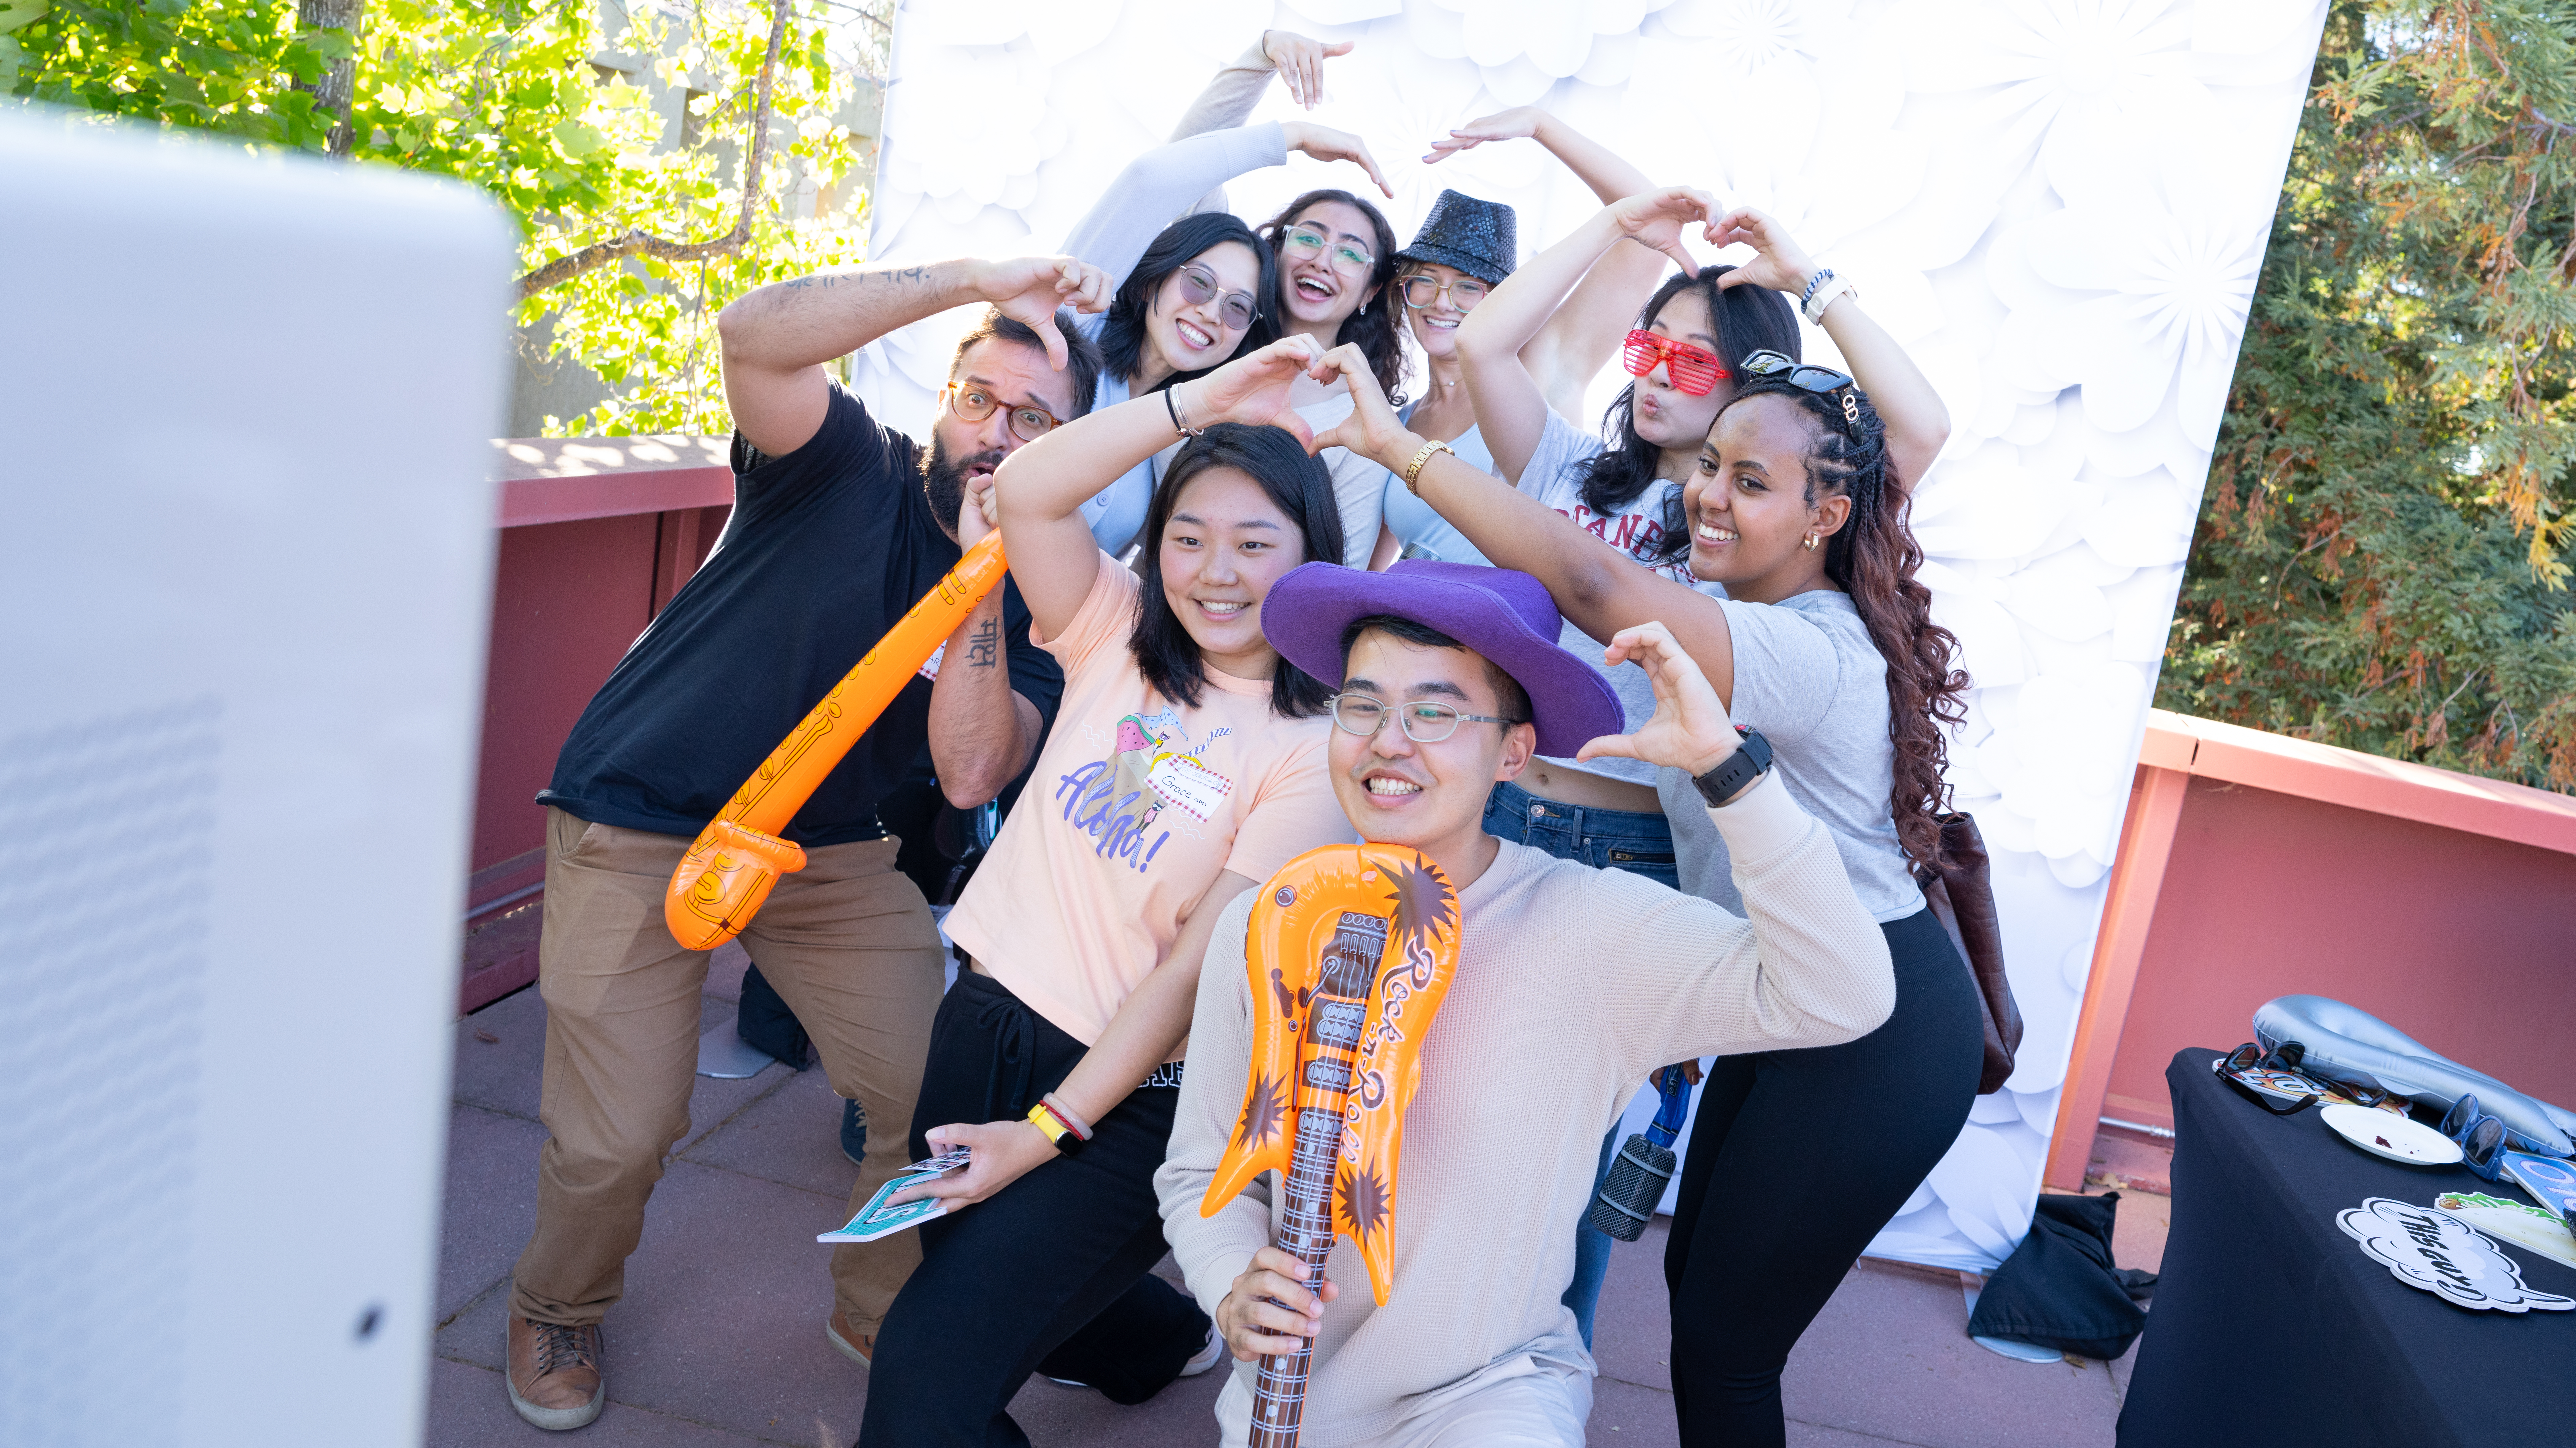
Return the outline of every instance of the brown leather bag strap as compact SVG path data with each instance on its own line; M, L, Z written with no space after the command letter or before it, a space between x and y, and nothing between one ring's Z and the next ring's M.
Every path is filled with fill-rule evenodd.
M1972 817L1961 812L1940 816L1942 864L1936 876L1925 884L1927 900L1954 939L1978 986L1986 1027L1986 1048L1979 1095L2000 1089L2009 1075L2025 1029L2005 968L1999 920L1992 892L1989 855Z

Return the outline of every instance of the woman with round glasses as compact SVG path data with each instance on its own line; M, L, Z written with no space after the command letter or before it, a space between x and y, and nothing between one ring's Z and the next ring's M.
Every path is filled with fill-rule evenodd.
M1305 335L1320 353L1347 342L1359 346L1369 357L1382 387L1400 392L1404 364L1389 287L1394 272L1395 232L1373 203L1345 190L1319 189L1302 194L1260 228L1277 255L1276 325L1280 333ZM1320 455L1332 477L1347 544L1342 563L1364 567L1378 533L1381 490L1378 468L1339 449ZM1348 414L1349 401L1341 392L1302 378L1290 401L1312 431L1323 431Z
M1063 706L1034 766L1034 781L945 925L970 962L938 1009L914 1123L917 1154L968 1147L971 1165L911 1194L945 1199L948 1214L921 1226L923 1260L892 1306L878 1344L860 1444L1026 1442L1005 1409L1033 1372L1091 1383L1127 1403L1219 1360L1222 1346L1194 1302L1148 1276L1166 1249L1153 1181L1172 1127L1201 960L1225 906L1307 849L1352 838L1326 772L1330 689L1283 659L1265 639L1261 610L1275 580L1304 561L1340 556L1338 513L1286 399L1312 355L1303 339L1284 339L1198 379L1073 421L1011 455L993 492L1013 578L1067 679ZM1153 502L1143 569L1132 571L1096 547L1078 505L1142 458L1180 444Z
M1102 200L1069 234L1062 250L1104 270L1116 288L1110 308L1080 324L1101 346L1105 360L1092 404L1095 411L1203 374L1248 346L1259 347L1280 334L1274 310L1279 281L1273 250L1247 224L1223 210L1199 210L1227 180L1248 171L1282 164L1292 150L1325 161L1353 161L1383 187L1376 165L1358 138L1304 120L1243 126L1274 74L1288 76L1293 95L1311 105L1323 58L1347 51L1274 30L1216 77L1180 121L1173 141L1133 160L1104 192ZM1083 503L1083 518L1104 551L1123 553L1143 525L1158 471L1169 464L1169 451L1139 462Z

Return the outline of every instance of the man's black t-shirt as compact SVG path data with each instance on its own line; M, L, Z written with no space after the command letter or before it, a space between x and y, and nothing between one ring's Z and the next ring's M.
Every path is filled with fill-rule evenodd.
M960 559L961 552L936 523L921 484L916 443L878 424L855 397L835 385L822 429L794 454L767 459L735 437L736 504L714 551L624 656L573 727L540 801L591 822L694 837L825 693ZM875 807L923 752L932 682L916 674L783 832L801 845L820 846L878 837ZM1063 688L1059 666L1028 639L1029 616L1015 586L1005 578L1004 647L1011 684L1051 725Z

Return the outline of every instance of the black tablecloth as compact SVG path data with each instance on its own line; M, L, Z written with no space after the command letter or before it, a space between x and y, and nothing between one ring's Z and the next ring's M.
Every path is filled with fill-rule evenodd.
M2178 1053L2166 1072L2177 1118L2171 1226L2152 1309L2117 1430L2122 1448L2255 1442L2417 1448L2521 1448L2576 1443L2576 1312L2468 1311L2400 1281L2338 1228L2336 1214L2375 1195L2427 1206L2444 1190L2525 1199L2517 1186L2484 1182L2462 1167L2414 1168L2365 1154L2331 1133L2314 1109L2275 1119L2212 1076L2213 1051L2194 1049ZM2576 1297L2576 1271L2513 1243L2498 1241L2536 1290Z

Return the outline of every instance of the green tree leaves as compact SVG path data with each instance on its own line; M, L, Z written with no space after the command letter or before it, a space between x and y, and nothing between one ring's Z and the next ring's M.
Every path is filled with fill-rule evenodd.
M2525 0L2435 6L2406 0L2338 0L2328 26L2230 396L2158 697L2164 706L2351 747L2565 790L2576 787L2576 600L2568 592L2576 355L2576 131L2576 5Z
M324 152L335 118L306 91L338 57L356 61L349 116L353 159L450 177L486 189L520 221L523 265L531 270L595 244L639 232L685 243L713 241L735 230L772 15L769 3L699 0L685 10L634 7L624 32L602 36L591 0L367 0L359 31L299 30L295 0L0 0L0 92L91 112L236 137L253 145ZM681 266L645 257L603 267L515 304L514 321L553 320L553 351L585 364L618 390L601 408L551 427L558 432L728 431L714 349L713 314L734 296L769 281L859 259L865 207L818 219L811 197L839 183L853 158L834 116L855 80L831 55L822 0L795 0L771 89L771 140L745 245L726 257Z

